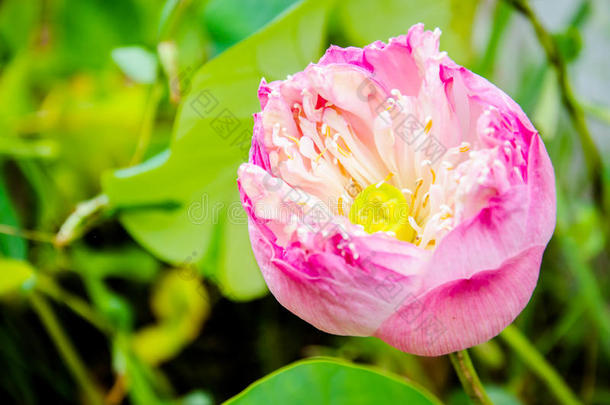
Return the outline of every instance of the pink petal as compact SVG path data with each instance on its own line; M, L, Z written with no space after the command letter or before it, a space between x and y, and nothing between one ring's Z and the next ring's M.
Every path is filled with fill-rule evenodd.
M375 332L376 336L402 351L419 355L438 356L483 343L495 336L516 318L528 302L536 284L544 246L534 246L504 261L499 267L480 272L472 277L452 280L434 289L403 306Z

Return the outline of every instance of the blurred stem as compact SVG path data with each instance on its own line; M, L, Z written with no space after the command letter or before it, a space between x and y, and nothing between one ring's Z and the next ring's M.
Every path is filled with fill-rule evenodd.
M500 335L500 336L532 371L540 378L541 378L553 394L559 403L566 405L576 405L581 403L568 386L557 372L517 328L513 325L509 325Z
M129 166L133 166L141 162L149 145L153 130L158 107L163 91L163 85L157 80L152 86L148 97L142 121L137 145L133 155L129 164Z
M592 103L581 103L586 113L587 113L595 119L606 125L610 125L610 108L600 105Z
M178 25L183 14L190 4L191 0L174 0L171 6L171 10L165 21L160 25L158 34L159 40L167 39L169 37L173 36L175 30Z
M172 103L177 105L180 101L184 89L181 88L181 79L178 64L178 52L177 47L174 41L165 41L158 44L157 48L157 52L163 72L167 78L170 96L170 100Z
M95 385L89 376L87 370L66 334L62 328L51 307L44 297L34 292L30 297L33 308L35 310L44 326L57 348L67 367L88 398L91 404L103 404L102 398Z
M91 199L77 204L75 211L70 215L62 225L55 238L54 244L58 247L63 247L68 245L81 236L89 229L104 209L108 206L109 202L108 198L105 194L101 194Z
M31 241L47 243L54 243L55 237L53 234L40 231L32 230L25 230L14 227L10 225L0 224L0 234L10 235L23 238Z
M594 332L588 336L588 340L586 343L586 354L585 369L583 375L582 387L580 393L584 403L591 404L595 390L597 365L598 358L599 340L596 331L592 331Z
M487 395L483 386L475 370L467 350L463 350L449 354L450 359L453 366L466 393L475 404L492 405L493 404Z
M585 159L589 176L592 180L593 190L593 196L605 216L610 215L610 192L604 191L604 166L603 161L590 133L587 125L584 110L576 98L568 78L567 65L553 37L543 26L529 4L528 0L504 0L511 4L529 20L544 51L549 62L555 68L562 96L562 100L570 116L572 122L578 134Z
M87 302L76 296L64 290L52 279L39 274L37 277L38 279L36 286L38 290L56 301L65 305L75 313L90 323L104 333L109 334L115 332L113 327L104 319L99 316L88 304Z
M115 382L109 391L106 395L105 400L106 404L111 405L117 405L122 403L125 397L126 393L126 376L123 374L118 374L116 378Z

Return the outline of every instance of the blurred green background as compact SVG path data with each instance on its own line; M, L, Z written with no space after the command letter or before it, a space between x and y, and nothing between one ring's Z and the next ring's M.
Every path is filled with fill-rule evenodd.
M610 404L610 236L610 2L603 0L534 0L527 6L492 0L347 0L343 1L241 0L1 0L0 7L0 395L1 403L211 404L228 400L258 379L294 361L319 355L372 365L426 389L446 404L469 404L446 357L422 358L402 353L373 338L327 336L286 311L268 293L251 253L235 182L237 165L246 158L259 79L278 80L317 60L329 43L358 46L404 33L415 22L442 29L441 47L457 62L488 78L518 101L542 134L556 171L558 192L558 227L544 257L539 284L528 307L503 335L470 351L491 397L497 404L564 403ZM304 388L314 398L325 378L319 364L309 364L317 378L290 372L274 392L292 384ZM236 130L228 138L215 134L209 102L228 112ZM338 388L354 393L367 384L346 383Z

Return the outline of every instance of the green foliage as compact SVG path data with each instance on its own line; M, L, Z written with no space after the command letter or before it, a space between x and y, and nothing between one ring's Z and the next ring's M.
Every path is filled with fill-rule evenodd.
M27 247L25 240L22 238L15 236L0 234L0 258L1 256L19 259L26 259ZM3 179L0 176L0 224L16 227L20 226L12 203L6 189Z
M558 122L558 116L561 110L561 104L560 93L555 72L550 69L546 69L542 82L542 86L539 91L540 95L533 113L532 118L536 123L538 129L542 136L545 140L555 136Z
M0 269L2 269L0 280L0 297L15 293L25 286L28 282L32 280L34 276L34 270L27 262L19 260L7 259L0 259Z
M157 62L155 54L154 54L143 48L136 46L115 48L111 54L114 61L129 78L136 82L150 84L155 82L157 74Z
M512 394L508 392L501 387L495 386L488 386L490 387L485 387L488 394L494 405L521 405L522 403L519 399ZM470 405L474 402L462 391L456 391L449 397L448 405Z
M576 60L582 48L582 39L579 31L573 27L569 27L566 31L555 36L554 38L563 57L567 61L571 61Z
M153 288L151 303L152 311L158 320L157 324L148 326L136 332L133 337L133 350L144 362L155 365L161 362L172 358L185 346L197 337L204 321L207 317L210 309L208 292L197 278L192 278L189 269L182 269L169 272L161 278Z
M297 1L295 0L267 0L262 8L260 1L254 0L210 0L205 10L204 17L205 23L209 30L211 37L218 47L223 50L258 30L280 13Z
M56 34L60 44L56 62L61 64L63 69L102 69L107 66L112 49L122 45L128 45L140 43L147 43L150 39L150 29L147 25L146 15L136 0L91 0L87 1L73 0L66 0L51 10L53 19L58 22Z
M30 1L25 3L19 0L6 0L0 6L0 35L2 39L1 45L2 53L16 53L25 48L31 40L31 34L37 26L37 16L41 9L41 5L39 1Z
M340 405L355 404L364 405L383 404L393 404L403 402L415 405L434 404L441 403L424 389L393 376L381 373L368 368L332 360L314 359L296 363L283 368L255 383L234 398L226 402L227 405L251 404L284 404L288 403L297 405L314 403L319 404Z

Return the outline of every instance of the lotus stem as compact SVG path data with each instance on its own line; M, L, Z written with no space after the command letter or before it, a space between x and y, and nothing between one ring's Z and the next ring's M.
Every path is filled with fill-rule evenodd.
M463 350L456 352L448 354L452 364L466 393L475 405L493 405L492 401L489 398L480 380L473 365L467 350Z

